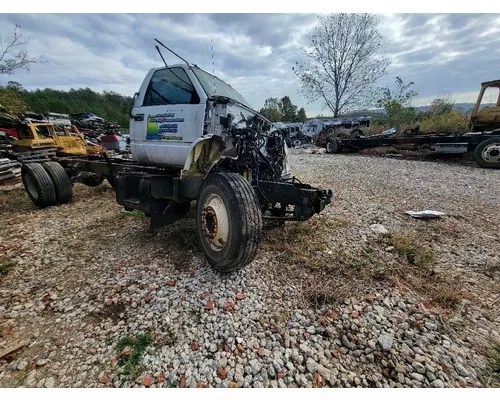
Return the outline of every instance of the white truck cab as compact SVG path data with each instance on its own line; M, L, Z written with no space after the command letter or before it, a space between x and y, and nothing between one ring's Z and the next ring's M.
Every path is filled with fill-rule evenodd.
M236 90L226 83L198 67L184 64L177 64L172 66L151 69L144 79L139 91L135 94L131 111L130 134L131 141L130 147L133 158L139 162L152 165L189 169L197 145L215 135L224 138L219 117L227 118L229 113L235 118L233 125L237 127L245 125L245 120L258 114ZM287 157L285 155L283 169L283 178L290 177L291 173ZM232 147L225 141L226 153L231 153ZM227 100L222 102L213 99L217 98ZM262 152L266 154L265 143ZM273 126L270 132L278 128Z

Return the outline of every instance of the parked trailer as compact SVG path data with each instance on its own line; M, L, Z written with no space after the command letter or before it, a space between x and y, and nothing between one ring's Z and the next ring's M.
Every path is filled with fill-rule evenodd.
M441 134L429 135L406 136L402 137L388 136L359 137L349 138L330 137L327 141L326 148L328 153L338 153L344 150L352 151L383 146L396 146L409 145L415 148L427 148L437 153L458 154L473 151L475 161L480 167L500 169L500 132L480 133L470 133L455 135L445 135Z

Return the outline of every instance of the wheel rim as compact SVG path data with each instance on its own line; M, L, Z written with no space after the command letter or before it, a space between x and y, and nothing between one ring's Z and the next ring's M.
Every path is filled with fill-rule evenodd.
M215 251L221 251L227 243L229 234L229 218L227 209L222 199L217 194L210 194L204 203L202 214L202 227L204 236L210 247Z
M301 145L301 141L299 140L294 140L293 143L294 147Z
M332 144L331 142L327 142L327 144L326 148L328 153L331 153L332 151Z
M33 199L38 200L39 196L34 180L29 174L26 174L25 177L25 185L27 190Z
M482 151L482 159L489 163L500 163L500 142L498 143L492 143L486 146Z

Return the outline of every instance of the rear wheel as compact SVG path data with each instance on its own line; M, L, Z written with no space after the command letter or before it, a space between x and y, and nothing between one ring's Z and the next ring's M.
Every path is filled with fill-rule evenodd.
M340 143L338 139L334 137L332 138L327 139L326 146L326 152L330 154L335 154L339 152L340 150Z
M230 173L214 173L207 178L200 192L197 204L197 228L201 244L204 250L210 265L219 272L229 272L243 267L251 262L255 258L262 235L263 222L258 200L252 187L241 175Z
M474 152L474 159L479 166L486 168L491 168L500 169L500 136L485 140L479 144L476 148Z
M56 188L51 178L45 169L38 163L28 163L22 165L22 181L26 191L31 200L38 208L43 208L57 204Z
M57 203L66 203L71 201L73 193L71 181L63 167L57 162L50 161L42 163L43 168L45 169L50 176L55 186L56 191Z

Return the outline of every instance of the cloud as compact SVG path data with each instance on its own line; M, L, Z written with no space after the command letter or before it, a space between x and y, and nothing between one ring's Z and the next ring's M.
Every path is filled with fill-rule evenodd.
M0 76L0 84L6 84L8 80L17 80L29 89L49 87L59 89L86 87L99 91L110 90L131 96L139 87L147 71L162 64L152 40L156 37L188 60L211 72L212 62L211 39L214 44L215 73L235 88L256 108L260 109L267 97L280 97L289 95L294 103L305 107L308 115L315 115L323 110L321 104L309 104L298 93L301 84L293 77L292 67L296 61L302 58L301 47L307 45L307 36L317 22L317 15L311 14L1 14L0 19L0 32L4 38L10 35L16 23L20 25L25 36L30 36L29 52L32 57L42 54L47 63L35 65L29 73L20 72L8 77ZM421 104L445 91L453 93L458 101L474 101L479 89L480 82L497 78L496 66L500 55L500 48L496 45L500 27L500 16L496 14L380 14L381 32L388 42L387 57L392 61L386 75L377 85L391 85L397 75L405 81L413 81L420 95L416 103ZM168 64L182 62L164 49L163 53Z

